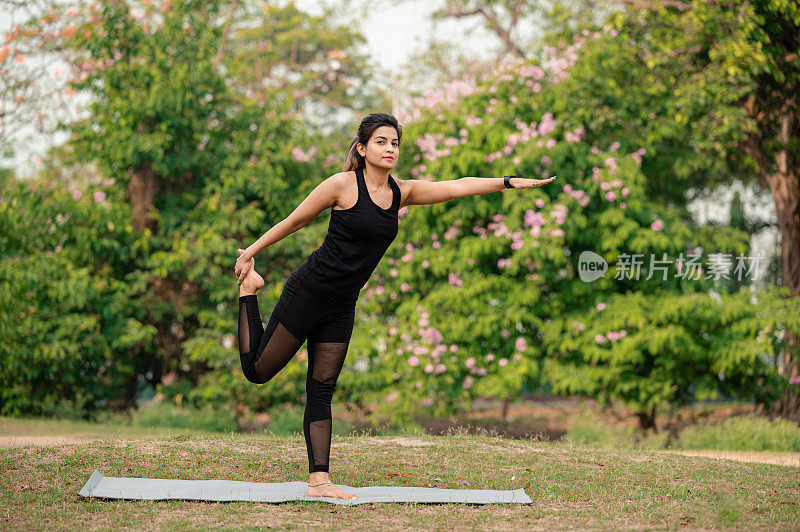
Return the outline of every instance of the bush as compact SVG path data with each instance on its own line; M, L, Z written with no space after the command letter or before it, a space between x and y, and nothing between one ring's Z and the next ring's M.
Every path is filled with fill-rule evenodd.
M683 430L680 434L679 440L672 446L676 449L695 449L751 451L792 452L800 452L800 428L795 423L779 418L772 421L760 416L749 414L749 415L733 417L717 424L706 424L689 427Z
M589 414L580 413L571 419L565 439L576 444L592 447L624 449L673 449L795 452L800 451L800 427L793 423L780 418L772 421L756 415L737 416L716 424L702 424L688 427L679 432L678 437L667 444L668 431L662 430L657 433L644 435L635 427L614 428L592 419Z

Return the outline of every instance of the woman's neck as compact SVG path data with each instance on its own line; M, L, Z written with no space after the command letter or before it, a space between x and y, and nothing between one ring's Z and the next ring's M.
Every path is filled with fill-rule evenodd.
M374 189L379 189L388 186L388 177L390 173L389 170L373 166L367 163L367 165L364 171L364 178L366 183Z

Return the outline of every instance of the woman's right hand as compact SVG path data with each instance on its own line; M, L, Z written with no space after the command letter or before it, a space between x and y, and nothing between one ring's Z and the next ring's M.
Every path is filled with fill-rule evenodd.
M246 277L250 270L253 266L254 262L254 258L247 259L244 254L244 250L240 248L236 250L239 254L239 257L236 262L234 272L238 279L237 278L239 286Z

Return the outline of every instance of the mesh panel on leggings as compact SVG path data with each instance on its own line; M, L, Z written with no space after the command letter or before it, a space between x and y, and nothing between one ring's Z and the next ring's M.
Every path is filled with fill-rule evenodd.
M281 323L273 316L271 316L269 325L272 325L273 330L263 350L254 363L254 369L259 378L263 382L267 382L286 366L290 360L294 357L302 344L302 340L296 337Z
M310 467L310 472L321 471L328 471L332 429L331 402L336 383L345 359L349 342L315 342L309 344L309 373L307 381L307 401L304 419L304 430L308 451Z
M303 340L297 338L272 314L265 330L261 321L256 295L240 296L239 315L239 349L243 373L249 381L260 384L266 383L280 371L292 359L299 349ZM265 344L260 352L261 344Z

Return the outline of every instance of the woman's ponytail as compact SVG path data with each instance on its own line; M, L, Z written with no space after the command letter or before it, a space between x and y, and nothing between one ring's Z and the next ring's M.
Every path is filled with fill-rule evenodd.
M363 157L357 151L356 147L359 141L357 136L349 145L342 171L351 171L360 168L364 168L366 165Z

